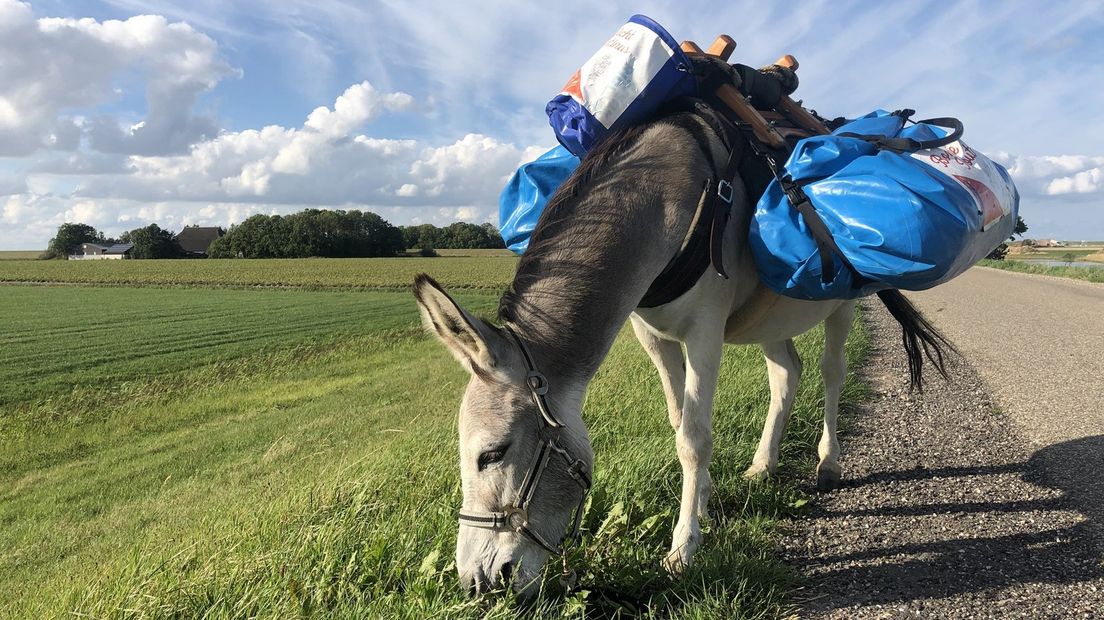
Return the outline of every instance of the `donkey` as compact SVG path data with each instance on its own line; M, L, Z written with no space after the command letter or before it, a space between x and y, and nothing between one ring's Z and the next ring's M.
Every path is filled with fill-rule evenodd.
M722 139L700 115L682 111L616 134L592 150L547 204L499 308L497 326L471 315L424 273L415 278L414 291L424 323L471 374L459 411L459 449L463 496L455 563L463 586L474 593L508 581L521 595L533 595L542 565L557 553L574 516L576 534L593 468L593 452L581 411L585 390L627 319L659 372L683 476L680 511L664 566L677 575L690 563L703 538L698 520L706 516L711 487L712 408L724 343L760 344L766 360L771 397L764 430L746 477L759 480L776 472L780 444L802 369L792 338L824 322L825 348L820 364L825 386L823 433L818 448L817 485L831 490L842 477L836 431L838 404L846 370L844 348L853 319L854 301L804 301L775 295L759 280L747 241L752 205L739 178L735 179L731 216L723 232L725 279L707 271L681 298L653 308L638 308L644 293L679 249L690 228L705 186L720 174L713 162L724 162L728 152ZM914 383L920 380L921 348L941 367L940 336L898 292L879 294L903 328Z

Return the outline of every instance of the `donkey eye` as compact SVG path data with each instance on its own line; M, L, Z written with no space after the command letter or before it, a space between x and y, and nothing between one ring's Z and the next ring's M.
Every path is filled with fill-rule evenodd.
M508 447L503 447L482 452L477 459L478 471L483 471L488 466L494 463L500 462L504 458L507 448Z

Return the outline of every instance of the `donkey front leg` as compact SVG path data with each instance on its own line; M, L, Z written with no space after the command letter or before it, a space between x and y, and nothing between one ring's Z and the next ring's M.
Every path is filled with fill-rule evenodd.
M676 432L681 425L686 373L684 353L680 342L663 338L652 331L643 320L634 314L631 318L633 329L639 341L652 360L658 371L665 396L670 424Z
M802 365L792 339L761 344L766 359L771 396L768 413L761 438L751 465L745 473L746 479L761 480L777 471L779 447L793 404L801 373Z
M854 310L854 303L845 303L825 320L825 344L821 362L821 368L825 391L825 406L823 432L818 447L819 463L817 469L817 489L823 491L832 490L838 486L842 473L838 460L839 456L839 446L836 435L839 401L846 373L846 357L844 347L852 325Z
M676 446L683 473L683 480L679 518L675 528L671 548L663 563L670 572L678 574L689 564L701 541L700 517L706 516L706 508L711 489L709 469L713 446L711 421L713 397L716 388L723 344L722 329L700 329L686 341L687 372L682 417L676 433Z

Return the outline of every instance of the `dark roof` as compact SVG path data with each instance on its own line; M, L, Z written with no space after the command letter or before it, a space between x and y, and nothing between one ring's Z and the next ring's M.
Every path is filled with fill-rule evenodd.
M90 243L85 243L80 246L85 255L94 254L124 254L133 248L133 244L131 243L106 245Z
M182 249L188 253L199 254L205 254L213 241L221 236L220 228L216 227L210 227L188 226L181 230L176 236L176 240Z
M107 254L124 254L129 251L134 247L134 243L125 243L123 244L115 244L106 247L104 253Z

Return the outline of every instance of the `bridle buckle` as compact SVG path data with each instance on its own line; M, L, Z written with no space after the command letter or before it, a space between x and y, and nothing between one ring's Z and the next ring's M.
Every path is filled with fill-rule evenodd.
M546 395L549 389L549 385L545 376L535 369L528 372L526 378L526 383L533 394L540 396Z

